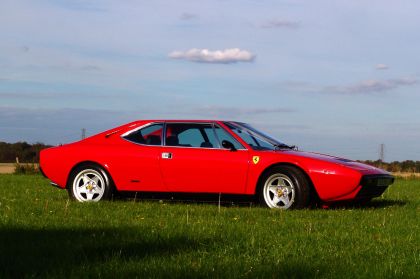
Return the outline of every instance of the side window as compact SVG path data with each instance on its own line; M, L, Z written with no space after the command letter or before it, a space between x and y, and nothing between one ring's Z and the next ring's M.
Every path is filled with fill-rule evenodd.
M163 124L159 123L160 124L155 124L147 126L143 128L133 132L123 137L126 139L133 142L141 144L150 145L161 145L162 141L162 136Z
M208 125L209 127L204 128L205 133L208 139L208 142L211 143L211 147L217 148L221 148L220 147L219 143L215 135L215 133L212 125Z
M196 147L207 148L215 148L219 147L218 143L214 135L213 129L211 124L183 123L168 123L166 126L166 146Z
M236 149L244 149L244 148L241 143L240 143L232 136L222 128L218 126L215 126L215 131L220 143L224 140L226 140L232 143Z
M194 147L199 147L202 142L204 142L204 139L200 132L198 128L190 128L178 134L179 145L181 146Z

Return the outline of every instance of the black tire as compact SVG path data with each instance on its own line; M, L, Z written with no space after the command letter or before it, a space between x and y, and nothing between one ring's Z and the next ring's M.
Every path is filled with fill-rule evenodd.
M67 188L70 198L77 201L82 202L96 202L109 199L112 193L113 189L112 182L109 176L105 170L101 167L97 165L93 164L85 164L77 167L72 171L69 177L67 184Z
M311 191L310 182L301 170L292 166L274 166L264 173L259 180L258 191L258 195L261 205L271 208L290 209L298 209L307 207L310 201Z

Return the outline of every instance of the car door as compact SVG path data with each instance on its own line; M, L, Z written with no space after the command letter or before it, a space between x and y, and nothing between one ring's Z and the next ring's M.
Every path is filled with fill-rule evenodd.
M137 191L167 191L163 183L159 164L160 162L160 156L162 149L162 143L163 123L151 123L122 135L123 142L114 156L113 163L113 178L118 185L120 190Z
M169 191L183 192L230 193L244 193L246 185L248 168L248 150L246 149L232 137L224 134L228 133L217 125L217 130L214 123L166 123L165 128L165 143L161 153L160 164L163 179L164 183ZM236 143L237 149L234 151L222 148L218 138L223 135ZM218 137L216 129L220 135Z

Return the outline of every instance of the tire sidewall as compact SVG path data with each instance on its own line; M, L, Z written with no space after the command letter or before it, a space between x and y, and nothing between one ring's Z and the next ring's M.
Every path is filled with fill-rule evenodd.
M294 199L292 205L288 209L294 209L303 208L307 206L309 202L309 184L306 178L302 172L298 169L294 167L288 166L274 166L265 172L262 176L259 182L258 187L258 196L260 204L266 207L269 207L264 197L264 188L265 184L270 177L276 174L281 174L286 176L293 182L294 190Z
M77 201L82 202L75 196L73 185L75 181L75 179L78 175L82 171L90 169L95 171L99 173L104 181L104 192L100 200L96 201L90 201L92 202L96 202L109 199L110 196L112 192L112 183L109 177L109 176L104 169L96 165L92 164L85 164L77 167L72 171L69 177L67 184L67 188L70 198ZM85 202L90 202L88 201L82 201Z

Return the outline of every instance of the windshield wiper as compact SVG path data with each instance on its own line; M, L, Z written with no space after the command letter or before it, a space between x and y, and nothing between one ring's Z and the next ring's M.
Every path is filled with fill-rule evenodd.
M285 149L289 149L293 150L297 147L293 145L294 146L290 146L282 143L280 145L280 143L278 144L274 144L275 150Z

